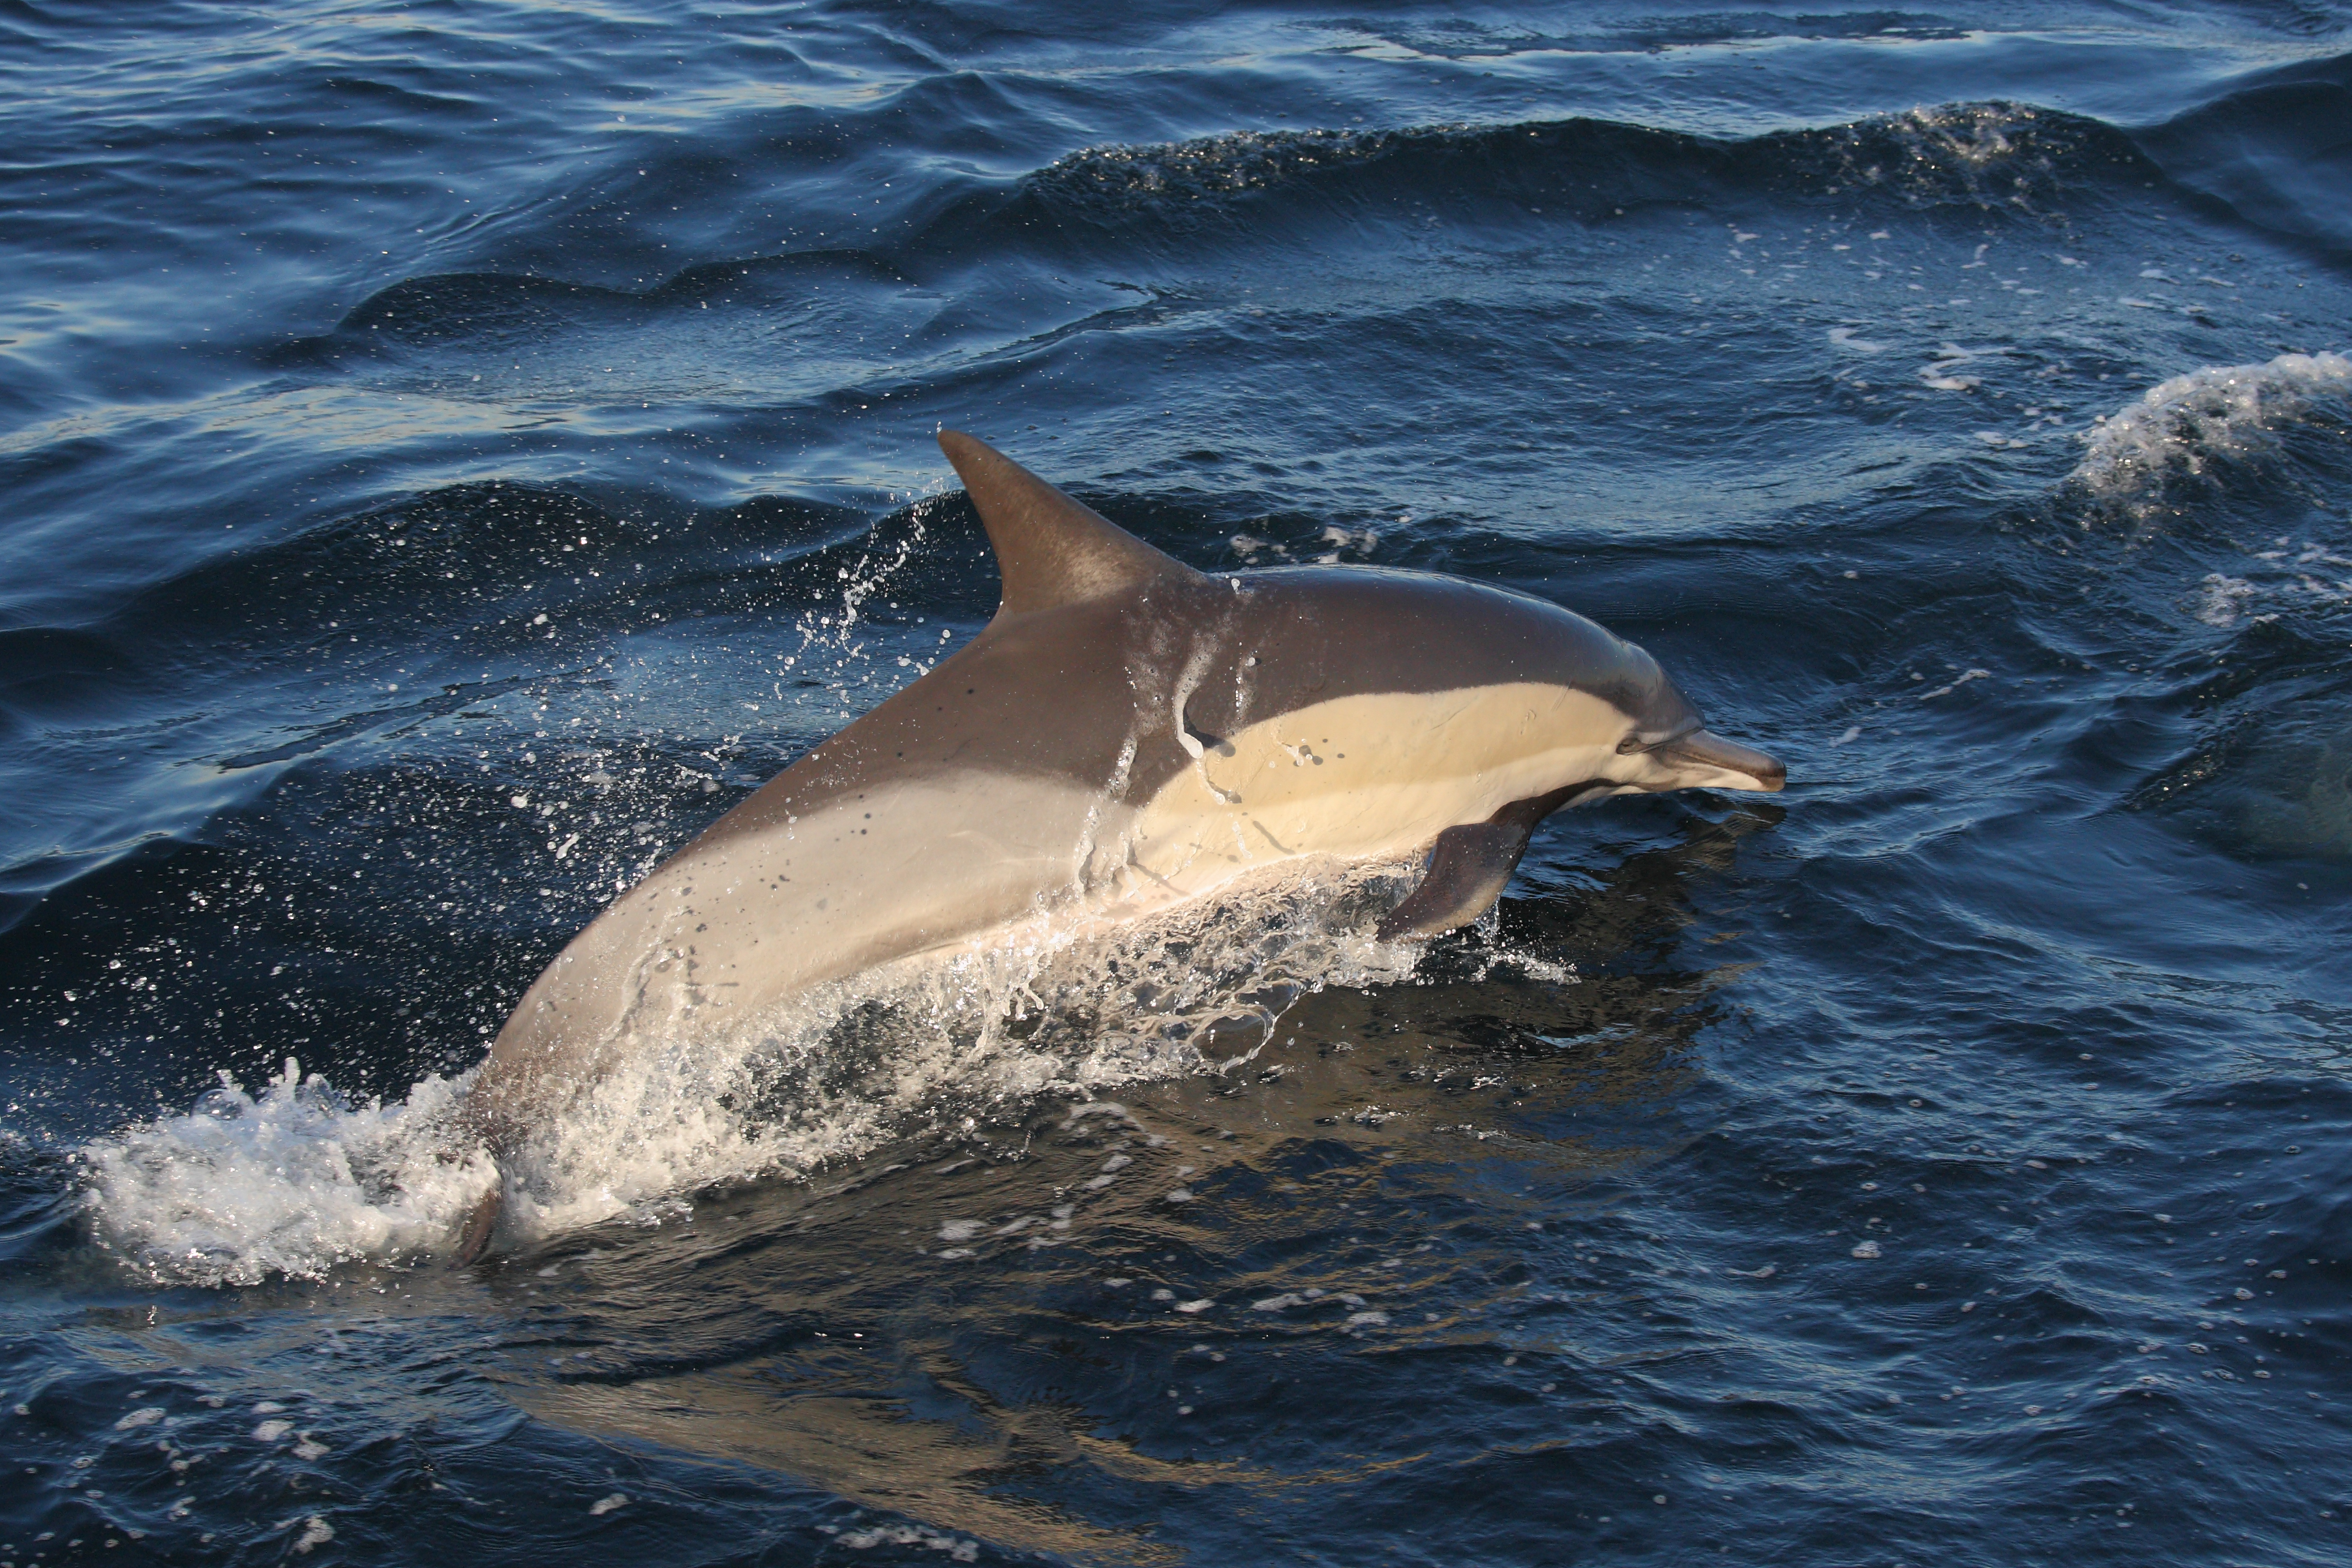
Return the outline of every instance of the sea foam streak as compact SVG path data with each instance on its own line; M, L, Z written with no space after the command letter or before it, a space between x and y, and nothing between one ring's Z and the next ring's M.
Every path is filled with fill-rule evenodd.
M916 956L807 993L729 1032L679 1037L631 1058L517 1155L505 1223L523 1241L625 1215L653 1222L677 1210L680 1194L714 1183L808 1173L915 1131L952 1131L983 1107L1233 1067L1255 1056L1292 999L1331 984L1368 985L1408 977L1419 949L1374 941L1368 929L1402 889L1402 868L1295 862L1271 868L1244 887L1129 924L1043 913L980 945ZM275 1274L315 1279L346 1261L423 1257L446 1250L460 1218L499 1176L486 1152L460 1137L452 1112L470 1079L426 1078L400 1104L352 1107L292 1062L255 1096L227 1079L187 1114L160 1119L93 1142L81 1153L98 1242L156 1282L247 1285Z

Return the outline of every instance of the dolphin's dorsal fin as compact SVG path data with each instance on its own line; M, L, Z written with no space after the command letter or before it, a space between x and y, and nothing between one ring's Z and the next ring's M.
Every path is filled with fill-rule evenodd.
M937 440L961 479L993 547L1003 582L999 616L1015 616L1090 599L1160 579L1202 582L1200 574L1123 530L982 442L960 432L941 430Z

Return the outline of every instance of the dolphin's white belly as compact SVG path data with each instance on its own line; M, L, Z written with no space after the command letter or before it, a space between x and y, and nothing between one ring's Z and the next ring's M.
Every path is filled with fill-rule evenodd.
M1622 721L1606 703L1579 690L1549 684L1515 683L1440 692L1351 695L1299 709L1246 728L1210 749L1142 805L1128 843L1139 877L1181 897L1196 896L1270 862L1313 855L1356 860L1401 858L1425 847L1448 826L1485 820L1505 805L1605 773Z

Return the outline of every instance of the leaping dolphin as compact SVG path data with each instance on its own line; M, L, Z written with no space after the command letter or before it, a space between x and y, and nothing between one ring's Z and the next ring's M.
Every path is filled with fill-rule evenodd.
M971 941L1024 915L1063 908L1118 919L1204 897L1252 872L1309 856L1364 863L1428 852L1424 876L1378 927L1382 939L1427 937L1475 921L1496 901L1544 816L1611 795L1696 787L1779 791L1785 769L1768 755L1716 737L1648 654L1583 617L1533 596L1439 574L1329 565L1203 574L1152 548L971 436L938 436L988 534L1003 577L1000 608L978 637L756 791L606 909L543 971L505 1023L465 1103L466 1121L504 1164L529 1135L631 1053L752 1015L799 990L906 955ZM495 1191L466 1225L461 1257L486 1247L499 1208Z

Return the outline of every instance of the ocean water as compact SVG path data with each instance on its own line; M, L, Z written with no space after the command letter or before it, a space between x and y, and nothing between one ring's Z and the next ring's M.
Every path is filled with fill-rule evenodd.
M0 1L0 1565L79 1563L2340 1564L2352 1553L2352 11L2326 5L1245 6L82 4ZM985 622L994 574L931 432L968 429L1201 566L1356 560L1451 572L1550 596L1648 646L1723 732L1787 761L1786 794L1621 800L1553 819L1491 919L1425 947L1370 939L1410 868L1319 868L1141 931L1019 931L998 952L900 965L809 998L754 1051L677 1047L604 1098L591 1152L537 1187L515 1251L459 1268L447 1231L487 1178L447 1112L520 990L604 901L728 806Z

